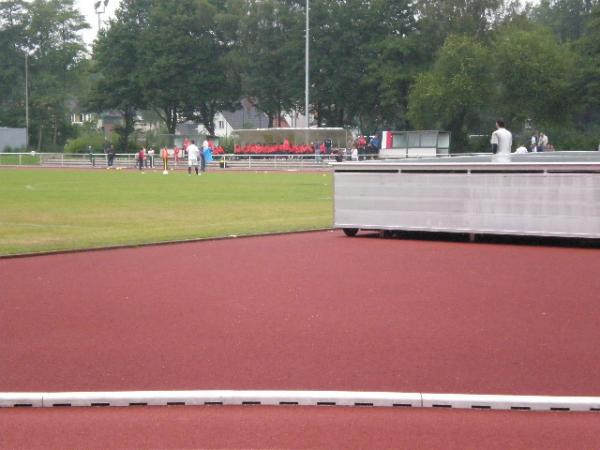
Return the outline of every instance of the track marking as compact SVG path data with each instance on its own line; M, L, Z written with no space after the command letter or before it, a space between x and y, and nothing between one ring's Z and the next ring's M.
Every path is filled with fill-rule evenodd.
M600 397L533 396L511 395L434 394L417 393L365 392L337 391L264 391L203 390L199 391L143 391L97 392L31 393L0 393L0 408L33 407L41 408L64 407L188 406L212 405L225 406L237 405L297 406L310 406L383 407L459 409L525 411L584 412L600 412Z

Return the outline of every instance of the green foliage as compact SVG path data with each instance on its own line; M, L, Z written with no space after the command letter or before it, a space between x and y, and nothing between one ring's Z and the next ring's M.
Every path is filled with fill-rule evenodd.
M524 123L526 119L532 119L536 122L555 123L564 122L567 118L574 98L571 85L576 65L576 59L568 48L559 44L550 32L542 28L532 26L525 29L510 27L502 28L497 33L493 46L493 64L499 91L496 101L498 115L503 117L514 126Z
M91 147L94 153L98 153L103 152L106 145L105 139L102 134L98 133L94 134L87 134L80 136L76 138L69 139L65 145L64 150L65 153L89 153L89 147Z
M537 23L550 29L557 37L562 42L568 42L575 41L583 36L590 19L592 9L599 4L598 0L541 0L537 6L531 12L532 19Z
M586 151L597 150L600 143L600 126L596 125L586 130L578 129L572 126L557 126L551 127L552 133L549 137L550 142L558 150L581 150Z
M437 56L436 62L432 70L418 76L410 94L408 117L417 128L426 129L445 129L452 132L452 149L462 149L467 143L467 137L470 129L477 129L480 125L481 113L489 103L492 92L492 81L489 62L490 58L489 50L472 38L464 36L450 36Z
M3 63L0 67L0 126L25 126L25 63L27 57L29 74L30 143L39 149L54 150L61 148L65 141L73 135L67 104L79 87L78 67L84 56L84 49L78 32L87 27L82 17L75 9L73 0L35 0L31 1L9 0L0 2L0 59Z
M235 140L233 137L228 138L226 137L223 137L219 138L219 145L223 147L224 151L228 154L233 154L234 152Z
M496 116L504 116L517 133L526 121L549 130L572 130L591 137L600 118L600 0L541 0L526 6L515 0L311 0L311 67L310 108L319 126L356 126L366 134L388 128L446 128L453 132L453 148L471 148L468 134L489 134ZM180 121L192 120L201 123L213 134L215 112L235 109L244 98L269 116L271 124L285 112L304 110L305 0L122 0L115 18L99 34L93 49L93 58L88 60L78 32L87 26L71 0L3 0L0 9L0 126L25 126L25 55L29 53L30 85L30 142L35 149L59 149L77 134L69 122L70 109L80 106L84 111L120 113L124 122L117 128L119 152L138 147L129 142L154 138L136 136L136 118L143 110L155 110L171 135Z

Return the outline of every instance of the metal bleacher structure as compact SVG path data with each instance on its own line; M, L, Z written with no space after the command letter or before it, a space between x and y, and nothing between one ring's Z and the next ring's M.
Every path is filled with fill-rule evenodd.
M410 159L390 161L367 161L347 163L334 163L334 227L343 229L351 237L359 230L377 230L384 233L413 231L512 235L600 239L600 151L583 152L557 152L504 155L488 155Z

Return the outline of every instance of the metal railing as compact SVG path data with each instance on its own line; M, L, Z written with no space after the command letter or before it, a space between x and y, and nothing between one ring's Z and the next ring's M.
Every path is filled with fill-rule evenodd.
M331 162L339 162L335 154L319 155L312 154L306 155L285 155L281 154L267 155L246 155L226 154L216 156L208 166L213 169L252 170L328 170ZM44 153L31 152L29 153L0 153L0 167L5 166L72 168L108 168L108 157L103 153L88 154ZM566 152L533 153L521 155L511 155L515 161L526 161L531 160L537 162L585 156L594 158L600 153L596 151L579 152L568 151ZM458 154L454 153L449 155L441 155L437 157L419 157L391 160L385 160L394 162L447 159L461 160L465 157L472 161L486 161L491 157L491 153L476 153ZM125 153L116 155L113 161L113 168L137 168L136 154ZM187 158L179 158L177 162L172 156L169 160L169 168L187 168ZM152 163L149 157L145 162L144 168L162 168L162 160L155 155ZM378 160L377 155L370 154L364 155L359 155L360 161L369 160ZM342 161L350 161L350 155L346 155Z
M269 155L239 155L228 154L213 156L213 161L208 164L209 168L218 169L259 170L328 170L330 162L336 161L335 155L283 155L279 154ZM32 152L30 153L0 153L0 166L46 167L71 168L108 168L108 156L102 153L90 154L40 153ZM113 163L113 168L137 168L138 162L135 154L116 154ZM161 157L154 156L153 160L149 157L144 163L144 168L162 168L162 162ZM180 158L176 161L172 156L169 160L169 168L187 168L187 158Z

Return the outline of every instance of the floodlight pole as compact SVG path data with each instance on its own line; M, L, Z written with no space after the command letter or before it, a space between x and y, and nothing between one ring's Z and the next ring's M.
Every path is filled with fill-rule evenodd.
M26 50L25 57L25 103L26 125L26 149L30 148L29 147L29 91L28 87L29 83L29 79L28 58L29 54Z
M105 13L109 0L106 0L103 2L104 6L102 11L99 10L99 6L101 2L98 2L96 5L96 13L98 17L98 32L100 31L101 27L101 15Z
M310 65L310 53L309 55L310 47L309 43L310 33L310 0L306 0L306 32L305 55L305 104L306 126L307 130L310 124L309 117L309 81L310 73L309 75ZM306 144L309 144L308 139L308 130L305 137L306 141Z

